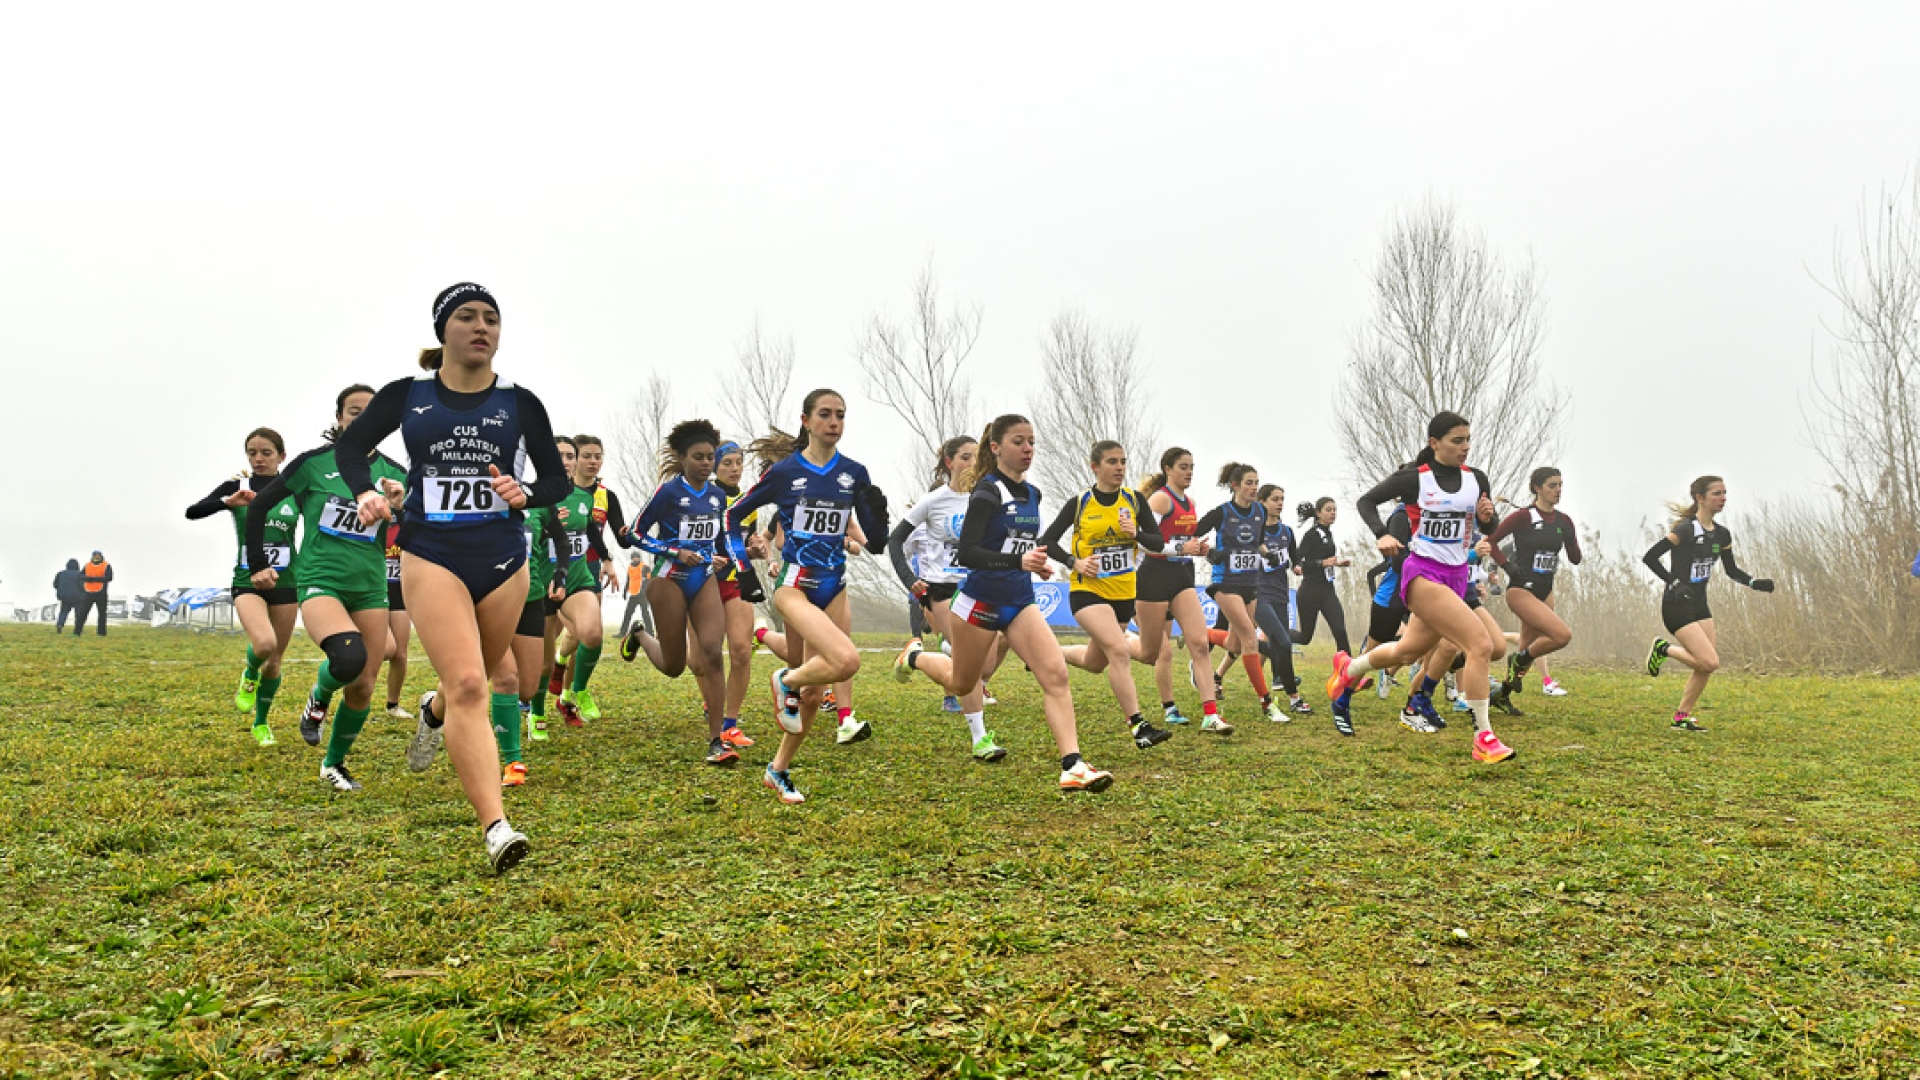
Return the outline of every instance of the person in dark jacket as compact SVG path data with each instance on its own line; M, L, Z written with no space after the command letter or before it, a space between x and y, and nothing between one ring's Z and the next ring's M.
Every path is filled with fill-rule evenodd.
M80 565L77 559L69 559L64 570L57 573L52 581L60 607L55 633L62 633L69 614L75 614L77 626L79 622L77 611L83 600Z

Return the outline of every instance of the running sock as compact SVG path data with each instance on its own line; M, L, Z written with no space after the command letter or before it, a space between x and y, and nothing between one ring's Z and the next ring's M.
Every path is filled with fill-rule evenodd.
M343 704L334 716L325 754L323 758L323 767L333 767L342 764L367 721L371 706L356 709Z
M1488 717L1489 705L1489 700L1484 697L1478 700L1468 699L1467 702L1473 714L1476 732L1491 731L1490 721Z
M1527 648L1522 648L1513 657L1516 674L1523 674L1528 673L1535 659Z
M1230 632L1226 630L1215 629L1208 631L1208 637L1210 646L1215 648L1223 646L1230 636Z
M964 714L973 741L977 743L986 736L983 712L972 712Z
M1063 772L1070 771L1081 762L1081 756L1078 752L1064 755L1061 760L1061 767Z
M730 717L723 717L722 726L723 731L736 729L740 726L738 718Z
M317 672L315 685L312 694L313 699L324 705L328 705L333 694L345 685L332 675L329 660L322 660Z
M837 718L841 723L845 723L853 714L854 710L848 706L841 705L837 707Z
M260 669L265 660L257 656L249 643L246 649L245 658L244 677L249 681L254 681L258 679Z
M256 693L255 726L265 726L273 701L283 680L281 676L262 677Z
M582 644L576 650L573 665L571 688L576 695L585 690L602 653L602 647L589 647Z
M493 731L503 765L521 760L520 714L517 695L494 693L490 695L490 709Z
M911 670L917 670L917 664L923 651L920 647L909 651L906 658L906 665Z
M546 714L545 705L548 692L544 685L536 690L531 700L531 715L544 718Z
M1218 706L1216 701L1212 700L1203 702L1203 715L1210 717L1218 717Z
M431 697L426 700L421 718L429 729L439 729L444 725L445 719L444 714L437 715L433 706L439 703L439 695L436 691Z
M1163 701L1162 706L1164 712L1169 713L1175 712L1177 708L1175 701Z
M1267 681L1259 655L1255 653L1250 653L1241 658L1243 666L1246 670L1257 694L1263 698L1270 697L1271 689Z
M397 709L399 704L398 699L387 701L386 706L387 710L390 711Z
M1145 722L1142 713L1136 712L1128 717L1126 722L1130 730L1136 728Z
M1439 680L1431 677L1423 677L1421 681L1417 692L1423 696L1431 697L1431 692L1439 686Z

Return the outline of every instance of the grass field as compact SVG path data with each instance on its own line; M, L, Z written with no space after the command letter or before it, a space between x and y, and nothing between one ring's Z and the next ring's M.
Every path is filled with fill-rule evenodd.
M1920 686L1907 682L1723 676L1708 692L1703 736L1666 730L1678 679L1567 668L1574 697L1520 699L1535 715L1500 727L1519 760L1498 768L1471 764L1465 724L1429 737L1404 732L1370 694L1359 699L1360 738L1341 740L1322 715L1288 726L1256 721L1243 680L1226 708L1241 730L1225 742L1188 730L1148 753L1126 741L1103 682L1076 677L1086 754L1118 777L1106 795L1062 797L1032 684L1010 670L988 721L1014 753L1001 767L969 763L963 729L925 682L899 688L873 653L856 696L877 737L852 748L810 744L794 773L810 802L782 808L757 784L769 737L732 773L703 767L693 688L615 661L595 685L608 719L531 747L532 783L507 799L535 854L504 879L487 874L477 830L444 759L423 777L404 771L402 724L376 717L354 754L364 793L334 797L293 721L313 664L290 664L273 749L255 748L230 704L241 639L133 629L102 640L0 626L0 799L8 914L0 934L0 1073L17 1075L1034 1076L1910 1076L1920 1072L1920 899L1913 842ZM754 695L748 729L769 733L767 704Z

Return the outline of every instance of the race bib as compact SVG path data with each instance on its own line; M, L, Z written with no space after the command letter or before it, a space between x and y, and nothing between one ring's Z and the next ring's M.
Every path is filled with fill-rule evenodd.
M1429 541L1444 544L1461 544L1465 538L1467 518L1465 514L1446 514L1430 513L1421 517L1420 537Z
M590 547L590 542L587 532L566 532L570 559L578 560L586 558Z
M277 571L285 570L290 567L293 554L293 549L291 545L265 544L264 551L268 560L268 566Z
M386 559L387 573L387 581L396 583L401 580L401 559L396 556L391 556Z
M422 501L428 521L447 523L468 523L509 517L510 508L497 497L487 477L436 477L424 477L422 488Z
M837 538L846 535L850 507L822 500L802 498L796 505L793 516L793 532L796 537L809 538Z
M1036 538L1031 536L1009 535L1002 543L1001 553L1022 557L1036 547Z
M1336 580L1336 569L1330 566L1324 569L1325 580L1331 583Z
M1559 554L1555 552L1541 552L1534 555L1532 565L1532 572L1543 575L1556 573L1559 561Z
M713 515L690 515L682 518L680 532L682 541L689 544L710 544L718 539L721 529L720 517Z
M1091 557L1096 561L1096 578L1107 578L1123 576L1134 572L1135 545L1130 545L1095 548Z
M1695 584L1707 583L1711 576L1715 559L1707 558L1692 561L1690 581Z
M318 526L320 532L337 538L359 542L372 543L376 541L376 535L384 530L386 522L378 520L369 524L362 524L356 502L335 496L330 497L321 511Z
M1232 552L1227 555L1226 572L1234 575L1255 573L1261 569L1263 564L1262 556L1257 552Z

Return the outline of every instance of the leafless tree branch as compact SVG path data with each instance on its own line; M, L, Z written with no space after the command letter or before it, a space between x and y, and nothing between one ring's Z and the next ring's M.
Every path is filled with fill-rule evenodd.
M1043 387L1029 408L1041 443L1035 469L1041 489L1057 500L1082 489L1089 484L1088 453L1093 443L1110 438L1123 444L1132 462L1148 462L1157 451L1158 429L1147 413L1146 365L1139 353L1136 327L1102 328L1081 311L1065 308L1055 316L1042 340Z
M1337 399L1337 433L1356 482L1371 484L1409 460L1421 445L1430 416L1448 408L1472 419L1476 432L1472 461L1489 476L1498 495L1524 494L1524 475L1559 451L1569 399L1542 376L1539 363L1545 306L1541 282L1530 262L1513 268L1501 260L1479 233L1462 227L1452 207L1431 197L1390 223L1373 276L1375 314L1353 336Z
M910 457L921 465L909 469L907 474L917 480L947 438L973 429L970 386L963 369L979 336L982 314L980 307L942 310L938 284L930 265L923 269L914 286L912 311L904 324L877 313L853 348L867 396L894 411L908 426L914 439Z

